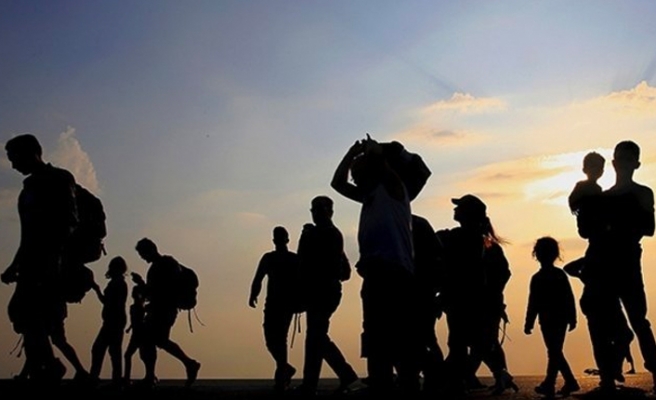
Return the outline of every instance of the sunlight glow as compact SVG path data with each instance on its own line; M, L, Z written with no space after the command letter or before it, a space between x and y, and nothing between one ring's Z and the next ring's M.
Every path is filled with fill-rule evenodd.
M544 178L540 178L526 184L524 188L524 197L528 200L535 200L550 204L562 206L566 206L569 193L577 182L586 178L582 171L582 160L589 150L576 152L546 156L538 162L538 167L547 172L551 171L555 174L550 174ZM612 149L606 149L601 148L592 150L601 154L606 160L604 174L597 183L605 190L612 185L613 181L612 167L610 163L612 158Z

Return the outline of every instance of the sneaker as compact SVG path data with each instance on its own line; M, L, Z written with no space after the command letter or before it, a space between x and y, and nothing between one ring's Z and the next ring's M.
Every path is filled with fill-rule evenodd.
M352 386L357 382L359 378L356 374L354 374L349 376L349 377L345 379L340 381L340 385L338 387L334 392L334 394L345 394L351 391L352 390Z
M186 371L187 379L185 383L185 387L189 387L196 381L201 364L197 361L195 360L191 360L186 366Z
M555 390L554 386L548 385L541 383L541 384L535 387L534 390L537 393L547 397L554 397L555 395Z
M572 393L579 391L580 389L579 383L575 381L573 382L566 382L557 393L557 394L565 396L569 396Z

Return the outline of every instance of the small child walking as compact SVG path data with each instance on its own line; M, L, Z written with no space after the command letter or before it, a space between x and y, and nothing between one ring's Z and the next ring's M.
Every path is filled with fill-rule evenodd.
M112 368L112 385L120 388L122 375L122 346L124 331L127 320L126 312L127 292L127 284L124 279L127 271L127 265L123 257L117 256L110 261L105 276L109 281L103 292L98 292L98 296L102 304L102 326L92 346L92 360L90 372L91 378L98 382L105 354L109 352Z
M133 302L129 309L130 323L129 327L126 329L126 333L132 333L124 355L124 372L123 379L125 384L130 384L131 380L132 358L134 354L138 351L143 341L143 331L146 308L146 299L143 285L136 285L133 287L131 295Z
M559 244L553 237L542 237L537 240L533 249L533 257L540 263L540 270L532 276L531 281L524 330L525 334L531 335L536 319L539 319L540 328L547 351L548 362L545 380L534 388L537 393L550 397L556 395L555 386L558 372L560 372L565 382L561 389L556 393L566 396L581 389L573 374L563 352L565 337L568 330L572 331L576 326L576 308L574 296L566 273L553 264L560 258L560 249Z

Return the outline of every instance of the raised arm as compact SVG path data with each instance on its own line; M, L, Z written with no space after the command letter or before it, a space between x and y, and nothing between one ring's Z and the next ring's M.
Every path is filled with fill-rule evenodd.
M362 153L364 145L361 141L356 141L349 149L335 170L331 183L332 188L345 197L360 203L363 202L363 196L361 190L355 185L348 181L349 172L356 156Z

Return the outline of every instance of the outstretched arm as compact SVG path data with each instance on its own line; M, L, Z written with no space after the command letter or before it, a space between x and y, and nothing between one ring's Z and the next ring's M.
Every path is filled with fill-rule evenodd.
M331 187L343 196L358 202L363 202L363 195L358 187L348 181L349 172L356 156L362 153L364 145L361 141L356 141L349 149L337 167L331 182Z

